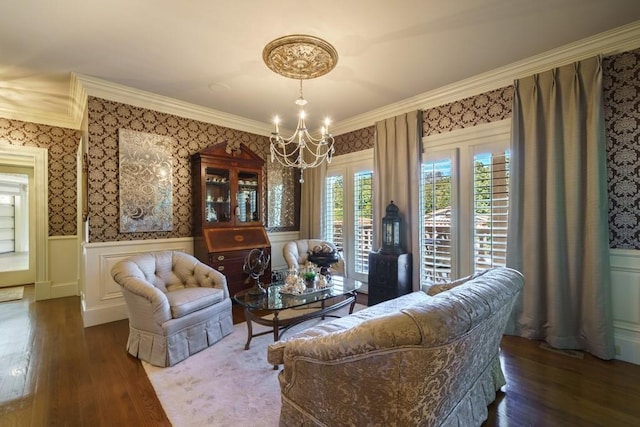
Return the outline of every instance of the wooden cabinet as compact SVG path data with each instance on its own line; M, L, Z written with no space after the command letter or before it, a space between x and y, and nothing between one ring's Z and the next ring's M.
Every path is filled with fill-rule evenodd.
M258 156L243 145L229 151L228 143L220 143L193 155L192 162L194 252L196 257L225 274L231 295L254 284L243 270L244 259L251 249L260 248L270 255L270 243L263 225L263 211L264 201L262 183L264 161ZM269 282L270 268L263 277L263 281Z
M412 292L412 261L411 254L387 254L379 252L370 252L369 257L368 290L368 305L370 306Z

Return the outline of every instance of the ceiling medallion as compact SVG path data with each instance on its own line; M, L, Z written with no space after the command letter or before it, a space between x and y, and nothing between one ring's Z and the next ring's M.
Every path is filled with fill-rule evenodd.
M271 162L277 161L285 167L296 168L300 170L300 183L304 182L303 173L305 169L317 167L325 161L330 164L334 151L334 138L329 132L329 118L325 119L325 125L320 129L319 138L314 138L309 132L305 121L306 115L304 108L307 102L303 96L302 80L307 79L312 79L326 74L337 65L338 55L334 47L327 42L316 37L305 35L289 35L274 40L266 45L263 51L263 59L266 65L273 71L281 76L300 80L299 98L294 103L299 107L298 122L295 132L289 137L283 137L279 132L279 120L277 115L274 120L275 128L270 137L270 144Z
M296 34L280 37L267 44L263 50L263 59L266 65L277 74L294 79L312 79L328 73L337 65L338 55L334 47L324 40L313 36Z

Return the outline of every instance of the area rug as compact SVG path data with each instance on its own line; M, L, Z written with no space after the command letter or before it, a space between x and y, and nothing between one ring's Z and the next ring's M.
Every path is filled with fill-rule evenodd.
M224 427L228 426L273 427L278 425L281 404L280 399L280 390L277 377L280 370L276 370L266 361L267 345L273 341L272 333L253 338L249 350L244 350L247 334L246 322L234 325L234 331L214 345L169 368L158 368L143 361L143 366L163 407L167 416L174 427L203 425ZM322 321L318 319L305 322L286 332L284 338L296 332L314 325ZM254 325L254 333L267 330L266 326ZM354 312L365 307L357 304Z
M0 303L3 302L11 301L15 300L19 300L23 298L24 288L23 286L17 286L19 287L0 288Z

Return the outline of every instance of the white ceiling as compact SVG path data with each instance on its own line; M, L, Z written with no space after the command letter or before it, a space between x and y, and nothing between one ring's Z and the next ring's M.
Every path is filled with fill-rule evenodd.
M328 116L336 123L463 80L636 21L640 19L640 0L303 0L238 0L233 2L213 0L2 0L0 7L0 116L24 120L33 117L67 117L72 114L72 73L92 77L264 123L278 114L286 120L283 126L293 128L298 82L272 73L262 61L262 48L271 40L286 34L304 33L321 37L333 44L340 55L336 68L329 74L303 83L310 126Z

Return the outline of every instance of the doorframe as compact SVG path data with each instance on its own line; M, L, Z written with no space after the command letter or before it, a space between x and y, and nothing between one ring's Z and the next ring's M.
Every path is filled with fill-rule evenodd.
M33 168L34 178L35 206L34 205L35 221L36 225L35 230L35 258L36 280L35 284L36 296L38 300L38 289L49 288L48 275L48 150L44 148L20 146L0 142L0 163Z

